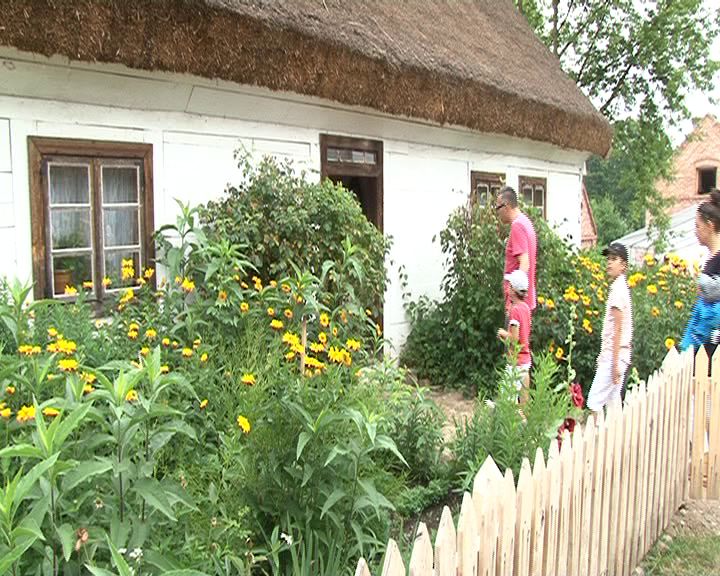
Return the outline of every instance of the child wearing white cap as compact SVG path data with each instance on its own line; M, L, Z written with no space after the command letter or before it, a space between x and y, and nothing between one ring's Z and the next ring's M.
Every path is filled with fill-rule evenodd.
M527 274L518 268L512 272L503 276L510 286L510 304L508 325L507 329L500 328L497 332L497 337L508 345L508 371L518 370L519 374L516 386L520 393L520 403L525 403L529 386L529 372L531 365L530 337L531 327L531 311L525 299L528 292L529 282ZM514 354L516 346L520 347L516 359Z

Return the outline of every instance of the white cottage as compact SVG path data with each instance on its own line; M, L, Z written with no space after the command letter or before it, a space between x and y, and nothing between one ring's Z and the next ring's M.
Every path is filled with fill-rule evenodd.
M607 154L612 130L533 33L510 0L430 0L402 2L346 0L2 0L0 28L0 246L0 272L35 281L35 297L53 297L67 280L90 274L98 287L105 271L131 255L141 266L152 262L151 230L175 219L175 198L196 204L221 195L227 183L238 178L232 152L242 144L257 155L272 154L345 183L356 192L368 217L394 240L384 316L386 335L400 343L407 331L396 267L404 264L413 293L437 296L444 265L438 245L432 242L452 210L476 193L482 200L503 181L515 187L578 244L581 238L581 200L584 163L589 153Z

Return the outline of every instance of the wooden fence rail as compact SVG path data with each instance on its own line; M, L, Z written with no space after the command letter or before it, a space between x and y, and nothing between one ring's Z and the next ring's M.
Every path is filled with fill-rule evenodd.
M624 406L613 406L595 421L592 417L585 427L577 426L572 436L566 431L561 448L553 441L546 461L543 452L538 448L532 467L528 459L523 460L517 484L510 469L503 474L489 456L476 475L472 494L465 492L456 525L447 506L443 511L433 546L427 525L420 523L406 570L397 542L389 540L380 575L389 576L425 576L629 576L665 528L682 502L689 498L720 499L720 351L713 356L713 377L707 377L709 359L703 349L697 354L694 378L692 353L678 354L673 348L661 366L646 382L628 392ZM365 559L360 559L355 576L372 576Z

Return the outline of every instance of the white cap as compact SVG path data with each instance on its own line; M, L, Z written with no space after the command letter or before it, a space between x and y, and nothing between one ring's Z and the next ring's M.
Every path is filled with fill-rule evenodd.
M512 272L504 275L504 279L508 281L513 289L517 292L526 292L529 287L529 282L527 274L523 271L519 269L517 269Z

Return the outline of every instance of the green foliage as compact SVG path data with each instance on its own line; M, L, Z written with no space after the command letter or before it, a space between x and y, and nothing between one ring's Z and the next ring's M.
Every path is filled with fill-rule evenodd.
M628 222L625 213L619 209L617 205L610 196L591 197L590 199L593 215L597 229L597 244L600 246L606 246L607 244L620 238L634 229Z
M366 219L357 200L351 192L327 179L319 184L308 182L303 174L297 175L290 164L278 164L273 158L265 157L256 167L251 164L249 157L241 155L239 161L244 173L244 180L236 186L229 187L224 198L216 202L209 202L201 212L202 222L208 237L225 240L242 248L253 246L250 261L261 278L278 278L292 275L293 264L320 277L324 262L341 263L343 250L342 245L347 238L358 251L357 255L364 272L363 278L351 278L347 283L328 275L326 288L331 292L351 287L361 301L378 308L385 291L386 276L384 259L389 246L379 230Z
M470 419L456 424L456 438L452 446L455 467L461 487L466 490L471 489L474 478L487 456L491 456L500 469L511 468L517 479L523 458L533 458L537 447L542 448L546 453L552 439L557 437L559 427L572 412L571 399L566 383L559 379L558 367L549 355L535 356L536 365L528 400L520 413L514 383L516 376L512 371L502 370L498 372L498 394L493 402L478 401L475 411Z

